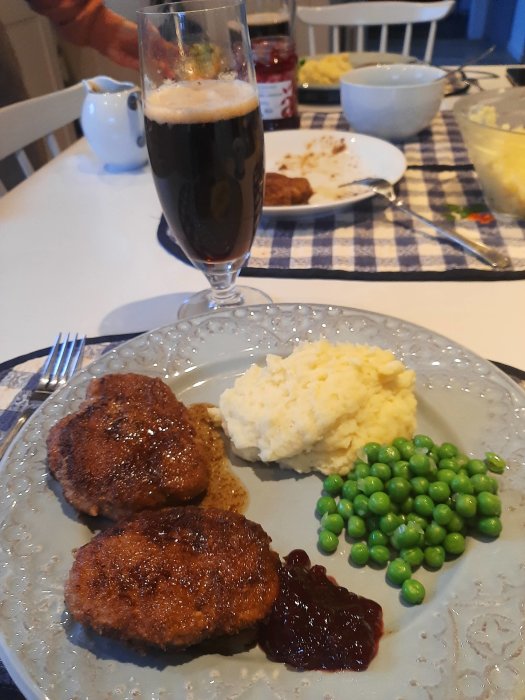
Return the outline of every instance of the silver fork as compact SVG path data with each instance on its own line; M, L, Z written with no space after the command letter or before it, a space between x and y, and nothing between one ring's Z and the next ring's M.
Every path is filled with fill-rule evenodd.
M342 187L350 185L362 185L369 188L375 193L386 199L392 207L396 208L406 213L431 227L443 237L458 244L478 257L493 268L498 269L504 269L510 266L510 259L506 256L495 249L488 246L480 242L475 241L454 230L436 224L431 220L411 209L396 195L392 184L386 180L381 178L363 178L344 185L339 185Z
M43 366L37 386L30 394L28 406L19 417L17 421L5 435L0 446L0 460L2 459L8 448L22 427L43 401L47 398L57 389L65 384L71 377L81 362L85 345L85 337L77 334L72 338L69 333L63 338L60 332Z

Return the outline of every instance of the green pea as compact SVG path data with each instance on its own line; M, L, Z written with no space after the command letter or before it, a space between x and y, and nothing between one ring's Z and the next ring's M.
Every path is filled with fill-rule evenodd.
M458 453L458 448L454 444L447 442L443 443L437 447L437 454L440 459L445 458L450 458L455 457Z
M473 476L477 474L486 474L487 470L486 464L481 460L477 459L471 459L467 465L467 471L469 476Z
M341 494L343 498L347 499L349 501L353 501L355 497L359 492L356 480L347 480L343 485L341 490Z
M473 475L470 480L474 490L474 494L478 494L485 491L492 493L492 485L491 483L492 477L490 477L486 474L479 473Z
M399 451L396 446L391 445L387 445L380 448L378 452L378 462L382 462L388 464L393 464L399 460L401 456Z
M370 473L370 465L361 461L354 466L353 473L357 481L366 478Z
M389 549L385 546L379 545L374 545L369 550L370 559L380 566L385 566L390 558L390 553Z
M363 542L359 542L353 544L350 550L350 559L355 565L360 566L364 566L368 562L370 553L367 544Z
M370 464L378 461L378 454L381 447L380 443L374 442L369 442L364 446L363 450L368 459L368 463Z
M450 483L450 487L453 492L457 493L472 494L474 491L470 478L466 475L458 473L455 477Z
M355 514L361 517L365 516L369 513L368 498L364 494L360 493L354 498L353 505L353 509Z
M421 527L416 523L410 522L408 523L399 525L393 533L392 536L397 549L410 548L419 545L421 535L423 531Z
M456 472L451 469L441 468L437 472L436 477L438 480L447 484L450 484L452 480L456 475Z
M406 499L400 505L400 513L403 514L407 514L413 511L413 506L414 500L412 496L410 496Z
M331 496L338 496L341 492L342 487L344 482L341 476L337 474L333 474L326 477L323 482L323 488L326 493Z
M448 505L443 503L439 503L433 510L432 516L435 522L442 526L448 525L452 517L453 510Z
M445 537L443 541L443 546L446 553L457 556L463 553L466 545L465 538L462 534L458 532L448 533Z
M393 477L399 477L409 481L411 474L410 469L408 461L404 460L399 460L392 465L392 473Z
M318 500L316 504L316 510L318 514L322 516L326 513L335 513L337 509L337 505L335 499L330 496L321 496Z
M411 456L413 456L416 452L416 447L412 441L408 441L402 445L398 448L401 456L403 460L409 460Z
M407 579L402 583L401 594L402 599L407 603L413 605L421 604L423 602L426 592L424 586L418 581L414 579Z
M423 530L425 530L428 524L426 517L420 515L417 513L413 512L408 514L407 515L407 524L410 522L417 524Z
M356 539L364 537L366 533L366 528L365 521L360 517L356 515L353 515L348 519L346 529L349 536Z
M372 529L369 533L367 541L370 548L371 547L377 545L387 546L389 541L387 536L381 530L377 529Z
M386 482L390 479L391 475L391 467L387 464L381 461L372 464L370 471L371 476L379 478L382 482Z
M496 494L498 493L499 489L499 485L497 480L493 477L487 476L490 481L490 488L488 489L491 493Z
M318 546L321 551L327 553L333 553L337 548L339 541L337 535L330 531L323 528L319 533L318 538Z
M422 494L417 496L414 500L414 509L417 514L425 518L427 518L431 516L435 505L431 498L427 495Z
M387 564L386 577L389 582L395 585L402 585L403 582L411 577L412 571L409 563L400 557L397 557Z
M342 520L346 520L354 513L352 502L342 497L337 504L337 513L344 519Z
M436 503L443 503L447 501L451 493L449 485L445 482L441 481L436 481L429 484L428 490L428 494L431 499Z
M428 474L430 469L430 460L428 456L424 454L416 453L409 460L410 469L414 475L419 476L424 476Z
M422 476L415 476L410 481L412 492L415 496L424 494L428 493L429 483L428 479Z
M429 450L434 446L434 442L429 436L422 434L418 434L413 438L414 445L418 448L423 448Z
M384 490L384 485L382 481L378 477L372 476L368 476L364 478L357 481L358 487L365 495L369 496L375 492Z
M452 458L444 458L439 460L438 465L439 469L445 469L453 471L456 474L459 469L459 464L455 458L451 457Z
M449 532L459 532L463 531L465 527L465 523L463 518L456 512L452 511L452 514L450 518L449 522L446 527Z
M381 516L386 514L390 511L391 507L391 502L389 496L385 493L380 491L376 491L369 496L368 506L371 512Z
M400 554L401 558L405 560L413 569L421 565L424 559L424 553L421 547L412 547L410 548L405 548L400 550Z
M434 569L438 569L442 567L445 560L445 552L444 548L440 545L434 545L425 547L424 552L424 561L430 568Z
M485 452L485 463L487 466L488 470L494 473L501 474L505 471L506 463L500 456L493 452Z
M500 498L492 493L484 491L478 494L477 497L478 512L484 516L500 516L502 508Z
M486 536L496 538L501 533L502 527L501 519L496 516L486 516L488 517L483 517L478 520L477 527L478 531Z
M411 483L402 477L392 477L386 484L386 490L391 500L396 503L402 503L409 497L411 490Z
M425 531L425 543L428 545L438 545L442 543L446 536L447 532L444 527L435 522L431 522L428 526Z
M456 455L455 459L458 465L459 469L466 468L471 458L467 455L462 453L458 453L460 454Z
M380 530L389 536L396 528L400 524L400 520L398 515L391 512L380 517Z
M321 519L321 527L338 535L341 533L344 527L344 521L340 514L334 513L325 513Z
M457 514L464 518L471 518L475 516L477 511L477 500L475 496L465 493L457 493L455 499L455 509Z
M396 447L399 451L401 447L401 446L405 444L410 441L407 438L403 437L397 437L392 441L392 445Z

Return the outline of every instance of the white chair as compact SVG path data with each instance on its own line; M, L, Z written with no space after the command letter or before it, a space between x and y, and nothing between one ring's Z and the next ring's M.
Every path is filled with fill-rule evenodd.
M57 130L73 122L80 117L84 96L83 84L79 83L71 87L38 97L25 100L8 105L0 109L0 161L11 155L15 156L24 177L28 177L35 171L24 149L37 140L44 139L51 158L55 157L61 150L54 134ZM5 193L6 189L5 185L0 180L0 196Z
M365 28L371 26L381 26L380 43L379 48L381 52L387 51L388 37L388 27L392 25L405 25L402 53L409 56L412 38L412 25L418 23L430 23L424 57L424 61L431 62L435 40L437 21L448 15L454 7L455 0L441 0L433 2L414 2L386 0L382 1L346 2L339 4L309 7L305 6L296 6L296 17L307 25L310 56L316 54L315 26L331 26L332 49L335 53L340 51L339 28L344 27L352 27L356 29L356 51L365 51Z

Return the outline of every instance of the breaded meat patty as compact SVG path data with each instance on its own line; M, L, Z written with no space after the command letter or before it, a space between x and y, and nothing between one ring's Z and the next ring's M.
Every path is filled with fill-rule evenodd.
M63 418L51 429L47 441L49 469L60 483L66 500L79 511L94 516L101 515L114 519L142 510L186 503L205 492L209 479L208 451L210 439L214 439L209 426L198 420L175 396L168 386L159 379L137 374L109 374L92 381L85 401L77 412Z
M145 646L151 645L163 648L186 647L214 637L234 634L253 626L268 614L278 593L278 555L270 549L270 538L260 526L239 514L214 508L204 509L193 505L142 512L103 531L78 550L65 587L65 606L76 620L99 633Z

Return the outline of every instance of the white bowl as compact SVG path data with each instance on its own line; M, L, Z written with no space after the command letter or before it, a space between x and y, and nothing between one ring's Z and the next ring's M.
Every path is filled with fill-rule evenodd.
M439 109L443 95L445 71L432 66L416 64L392 64L357 68L341 76L341 101L343 112L354 131L390 140L403 140L413 136L428 126Z

